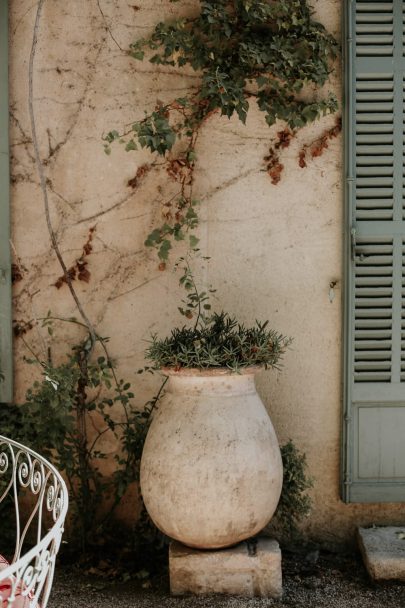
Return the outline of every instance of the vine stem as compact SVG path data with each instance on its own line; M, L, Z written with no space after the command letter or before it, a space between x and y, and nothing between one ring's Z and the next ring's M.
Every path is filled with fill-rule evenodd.
M52 224L50 213L50 208L47 188L43 165L41 160L38 141L34 108L33 87L34 60L35 58L40 20L43 7L45 0L39 0L37 7L32 43L29 62L29 91L28 102L32 136L36 164L42 192L46 221L51 243L63 272L67 284L72 297L83 320L89 332L93 346L96 340L96 333L93 325L89 319L78 297L74 288L66 265L62 256Z
M24 338L22 335L21 338L23 342L24 345L31 354L35 359L39 365L44 368L45 367L43 362L35 352L30 346Z
M16 249L14 242L10 238L10 246L12 250L14 257L15 263L19 270L19 271L23 277L24 271L21 260ZM26 290L28 295L29 300L29 304L34 322L37 317L35 306L34 308L33 296L31 292L31 288L27 286ZM47 353L48 346L47 342L38 327L36 325L36 330L39 340L41 342L44 355L45 357Z
M191 270L189 263L187 261L187 264L189 272L189 277L191 280L194 287L195 293L197 297L198 301L198 313L195 321L194 328L194 332L197 328L202 314L201 305L201 301L199 292L195 281L194 276Z
M121 52L124 52L123 48L120 45L117 40L114 36L109 25L108 26L107 20L103 11L100 4L100 0L96 0L99 11L100 12L104 22L105 26L105 27L114 43L115 43Z
M150 411L150 413L152 413L160 399L165 386L168 381L168 376L166 376L162 381L161 385L157 393L153 399L152 401L152 405Z

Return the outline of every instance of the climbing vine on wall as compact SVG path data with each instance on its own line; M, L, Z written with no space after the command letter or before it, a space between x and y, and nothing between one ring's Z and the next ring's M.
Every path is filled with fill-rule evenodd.
M231 118L235 113L244 124L251 102L257 103L269 127L281 118L289 127L278 138L280 150L287 146L294 131L337 107L334 97L318 98L315 89L325 84L337 44L320 24L315 22L305 1L279 0L271 2L218 0L214 2L200 2L200 13L195 17L157 25L151 37L137 42L130 48L134 59L143 60L147 52L151 63L193 68L200 76L200 83L190 94L166 104L158 102L152 112L133 124L129 132L120 134L112 130L106 137L106 153L111 152L110 143L120 140L129 152L143 146L162 158L168 177L178 185L178 192L172 199L165 201L163 210L164 224L148 235L146 245L158 248L162 270L174 240L183 240L187 234L191 248L198 246L193 231L198 224L198 203L193 194L194 175L198 137L202 126L215 113ZM29 104L34 155L43 197L45 216L51 242L63 272L54 285L69 289L82 320L41 318L14 322L15 335L24 340L24 335L41 321L52 337L52 320L82 325L86 336L68 355L63 363L53 363L51 348L42 358L34 353L31 362L40 366L43 376L29 389L24 407L10 412L17 417L13 422L22 434L28 432L28 441L54 457L70 483L83 549L100 537L100 521L97 517L101 497L107 491L113 495L112 512L130 483L136 480L140 454L151 411L159 398L163 385L142 411L132 407L133 394L130 385L115 377L114 366L107 350L106 341L97 334L75 290L75 280L88 281L87 257L91 254L94 228L90 229L80 257L71 267L65 264L51 218L48 197L50 182L45 174L46 161L41 158L36 126L33 89L34 61L41 13L45 0L38 0L29 67ZM116 459L118 468L113 480L104 480L98 469L98 461L106 457L101 448L101 438L105 433L115 433L122 449ZM188 319L205 298L203 293L198 296L189 286L190 274L185 271L183 283L189 294L184 309L179 310ZM140 166L127 185L135 190L149 172L151 163ZM14 281L22 280L24 268L16 263L13 269ZM312 98L303 92L308 85L313 86ZM101 424L99 428L92 427L96 414ZM120 407L122 416L113 419ZM319 143L319 149L325 148L325 140Z
M146 57L153 64L193 69L200 77L198 84L186 96L165 103L158 101L153 111L140 120L134 121L130 129L122 133L117 130L110 131L105 138L105 151L109 155L113 141L121 142L127 151L145 148L165 158L168 175L181 186L177 195L163 204L163 224L152 231L146 240L146 245L157 249L159 257L163 262L167 259L174 240L183 240L188 233L191 247L195 246L196 238L192 233L198 224L198 202L193 195L193 175L197 157L196 146L200 129L213 113L230 118L235 114L245 124L251 103L256 103L269 127L279 120L284 121L292 132L321 117L337 110L337 101L333 94L320 95L319 90L327 82L337 50L337 42L315 18L306 0L206 0L200 2L197 16L158 23L150 37L140 39L131 45L130 53L135 60L143 61ZM278 182L282 167L276 159L269 159L271 166L269 172L273 184Z

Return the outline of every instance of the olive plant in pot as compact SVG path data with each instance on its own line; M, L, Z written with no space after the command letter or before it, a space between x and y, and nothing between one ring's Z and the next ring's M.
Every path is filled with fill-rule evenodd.
M141 464L140 483L145 506L156 526L169 536L191 547L209 549L231 546L256 534L268 524L277 507L282 487L282 462L278 442L272 423L255 387L254 374L263 369L278 368L290 339L269 328L267 322L257 322L251 327L246 327L226 312L203 314L203 307L210 308L205 293L200 294L192 287L184 313L189 318L194 308L198 310L194 325L172 329L170 336L160 339L155 335L145 355L168 377L166 392L154 417L146 439Z

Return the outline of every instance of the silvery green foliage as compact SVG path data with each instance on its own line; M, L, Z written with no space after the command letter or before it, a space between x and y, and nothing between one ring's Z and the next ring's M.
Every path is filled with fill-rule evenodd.
M268 328L268 322L261 323L257 321L252 327L246 327L224 311L208 317L201 317L196 327L188 327L174 328L168 337L161 339L154 335L145 356L154 363L156 367L190 368L206 369L211 368L227 368L235 372L243 368L251 366L262 366L266 368L278 368L290 340L273 330Z

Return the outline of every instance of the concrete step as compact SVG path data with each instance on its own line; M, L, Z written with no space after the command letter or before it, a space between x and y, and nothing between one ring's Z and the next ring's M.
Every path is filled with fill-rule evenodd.
M405 527L390 526L384 527L358 528L358 538L359 544L367 570L372 578L377 581L388 580L394 580L405 581Z

